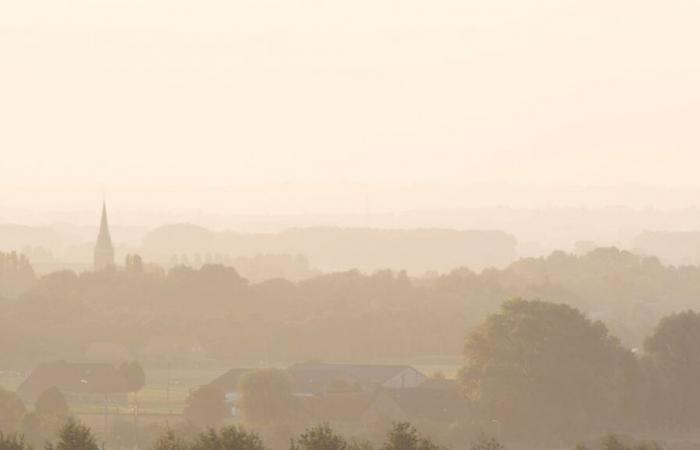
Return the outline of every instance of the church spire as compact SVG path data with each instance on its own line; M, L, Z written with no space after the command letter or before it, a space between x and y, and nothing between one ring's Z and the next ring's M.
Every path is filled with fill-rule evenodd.
M111 240L108 223L106 204L106 202L103 202L103 206L102 211L100 228L98 238L98 244L101 242L107 243L111 246L112 245Z
M94 269L97 271L103 270L114 266L114 251L108 225L106 202L103 202L103 206L102 211L100 227L94 254Z

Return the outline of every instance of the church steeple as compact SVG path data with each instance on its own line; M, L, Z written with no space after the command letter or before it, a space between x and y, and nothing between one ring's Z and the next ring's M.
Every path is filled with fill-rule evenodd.
M95 271L100 271L114 266L114 251L108 225L106 202L103 203L100 228L94 253L94 267Z

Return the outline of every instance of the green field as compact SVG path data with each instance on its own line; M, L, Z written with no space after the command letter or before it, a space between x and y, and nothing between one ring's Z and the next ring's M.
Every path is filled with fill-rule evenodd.
M24 374L17 372L4 370L0 372L0 387L11 391L15 391L17 387L21 384L25 376Z

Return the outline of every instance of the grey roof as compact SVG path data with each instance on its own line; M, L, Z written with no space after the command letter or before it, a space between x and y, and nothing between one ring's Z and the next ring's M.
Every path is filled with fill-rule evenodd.
M395 376L406 370L418 371L410 366L392 365L338 364L315 363L299 363L288 368L296 390L300 392L323 392L331 382L337 380L354 381L365 387L378 387Z
M461 395L456 382L452 388L448 388L446 384L441 388L436 388L432 386L419 387L403 389L388 389L386 390L409 417L416 419L424 419L440 421L451 421L461 417L465 417L469 411L467 399Z
M256 369L244 368L233 368L212 381L209 385L218 389L225 393L232 392L236 392L241 376L247 373L253 371Z

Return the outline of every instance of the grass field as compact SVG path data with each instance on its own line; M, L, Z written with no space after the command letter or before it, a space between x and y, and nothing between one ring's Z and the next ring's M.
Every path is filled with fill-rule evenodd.
M147 369L147 381L145 387L138 393L138 399L141 414L181 414L187 399L191 391L203 385L207 384L227 371L229 368L194 368L171 370L161 368L157 369ZM134 402L134 397L130 396L130 403Z
M146 384L137 396L141 415L177 415L181 414L187 398L191 391L211 381L225 372L227 368L222 367L190 368L169 370L165 368L150 368L146 367ZM0 387L14 392L25 378L27 374L13 371L0 371ZM72 401L70 405L73 412L79 415L104 414L104 404L100 402L89 403L85 402L77 403ZM121 414L133 414L136 398L133 394L128 396L128 404L110 405L110 413Z

